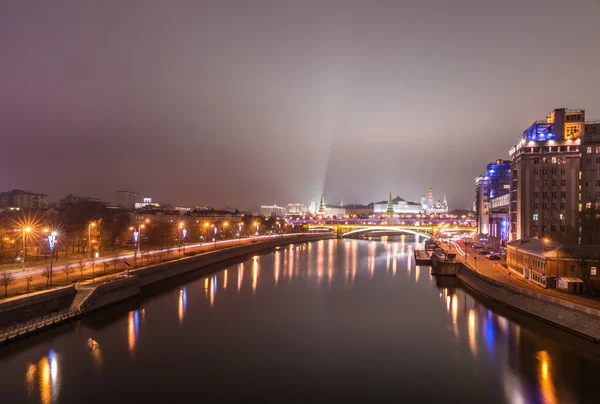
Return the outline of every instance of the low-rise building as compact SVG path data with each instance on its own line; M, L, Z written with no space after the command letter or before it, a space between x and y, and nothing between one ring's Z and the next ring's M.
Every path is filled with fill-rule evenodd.
M583 286L584 273L589 274L590 281L595 285L600 283L599 261L598 246L588 246L584 251L583 247L571 247L541 239L533 238L527 238L507 243L507 261L508 269L514 274L545 288L564 288L580 290ZM582 284L573 288L573 283Z
M129 191L124 190L116 192L116 204L122 208L131 210L135 208L135 204L143 202L141 196L137 193Z
M266 217L285 217L286 213L286 208L280 206L274 205L263 205L265 206L261 206L261 215L263 215Z

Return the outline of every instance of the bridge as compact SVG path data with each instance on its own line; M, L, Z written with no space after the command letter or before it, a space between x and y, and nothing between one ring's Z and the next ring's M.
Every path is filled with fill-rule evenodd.
M353 223L347 221L328 223L328 221L314 221L303 224L308 227L309 231L329 230L335 232L340 237L372 232L396 232L402 234L410 234L428 238L434 235L441 236L452 234L469 234L475 232L475 227L469 222L462 223L432 222L421 223L415 222L412 223L391 221L385 222L380 222L366 221Z

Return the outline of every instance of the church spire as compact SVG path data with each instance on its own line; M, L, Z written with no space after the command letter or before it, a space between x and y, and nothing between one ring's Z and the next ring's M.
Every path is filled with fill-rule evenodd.
M320 204L318 209L317 214L322 215L326 214L327 211L325 202L324 198L324 194L322 194Z
M389 217L393 217L394 213L394 205L391 192L390 190L388 200L386 213Z

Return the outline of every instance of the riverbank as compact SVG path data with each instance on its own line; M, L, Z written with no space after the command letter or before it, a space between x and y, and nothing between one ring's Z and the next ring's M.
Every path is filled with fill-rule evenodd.
M542 294L515 287L487 277L479 273L465 264L461 264L457 276L463 285L473 292L481 296L533 317L546 323L570 332L597 343L600 341L600 312L586 307L577 305L560 299L548 297Z
M49 308L53 299L48 296L56 291L41 292L36 295L12 299L8 302L0 303L0 313L10 308L13 319L19 319L18 323L0 331L0 345L38 332L69 319L73 319L86 314L140 295L145 288L187 273L196 272L200 274L210 273L216 265L221 265L228 262L242 259L248 256L260 254L279 246L335 238L333 234L303 234L278 237L207 252L129 271L129 277L114 278L104 281L100 278L100 283L81 283L76 289L76 293L69 293L70 300L65 302L69 305L65 308L65 303L51 312L43 312L41 316L31 318L32 307L38 307L42 300ZM57 321L39 321L41 317L46 319L51 318L54 313L63 313L57 317ZM24 324L35 324L35 327L24 326ZM63 315L65 310L69 313L68 317ZM65 296L64 292L59 296Z

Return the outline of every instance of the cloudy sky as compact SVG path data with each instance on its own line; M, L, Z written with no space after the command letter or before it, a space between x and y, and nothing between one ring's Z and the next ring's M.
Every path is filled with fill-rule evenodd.
M0 190L20 188L49 194L52 201L71 193L114 201L116 189L130 189L164 202L182 204L235 205L245 209L271 203L310 202L311 193L325 193L328 202L360 203L384 199L389 191L415 201L432 185L437 198L446 194L452 208L466 208L474 198L474 179L494 158L508 158L508 150L527 126L557 107L586 108L588 118L600 118L600 2L596 0L503 0L404 1L364 0L243 0L239 1L87 0L5 0L0 3L0 173Z

